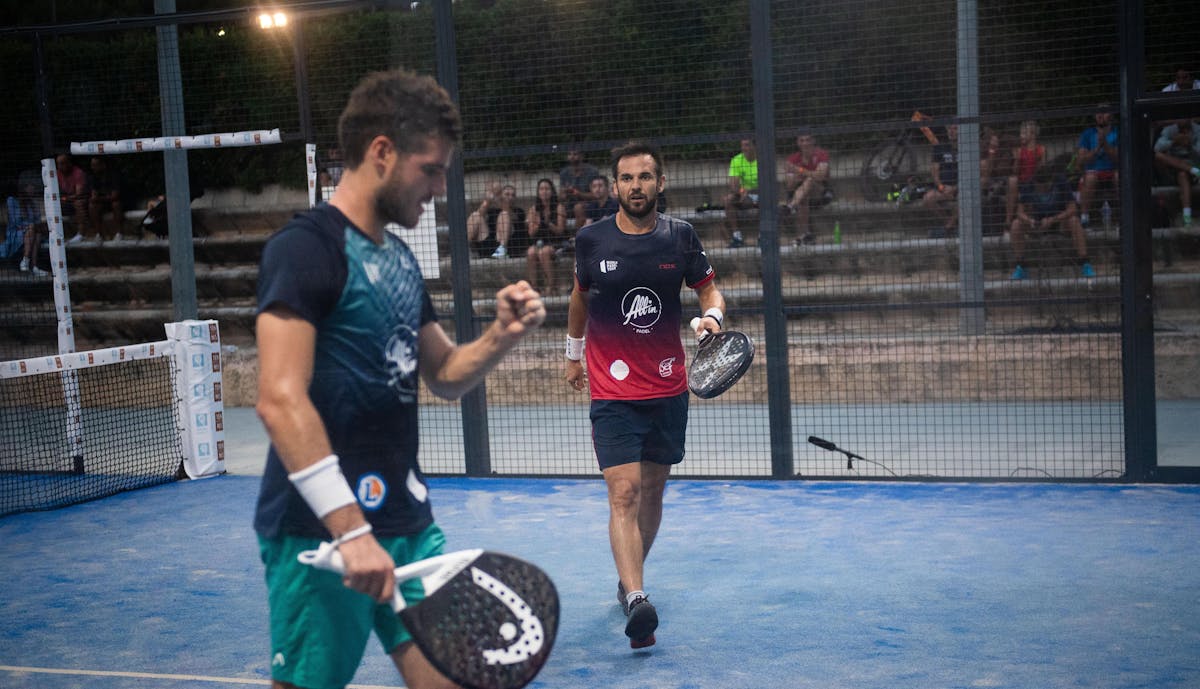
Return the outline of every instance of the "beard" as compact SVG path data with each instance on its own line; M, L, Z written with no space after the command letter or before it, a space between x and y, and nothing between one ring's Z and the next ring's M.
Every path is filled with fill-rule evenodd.
M635 208L624 197L619 197L618 202L620 206L626 214L635 219L644 219L657 211L657 199L644 198L645 205L640 209Z
M396 223L406 228L415 227L419 219L420 212L413 213L411 209L406 205L401 192L395 187L390 185L380 191L375 200L375 207L376 213L385 223Z

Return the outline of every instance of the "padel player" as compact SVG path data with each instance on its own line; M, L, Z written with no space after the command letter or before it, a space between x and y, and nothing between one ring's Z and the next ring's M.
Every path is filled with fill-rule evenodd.
M683 460L689 398L684 352L680 335L682 316L680 293L684 284L696 291L703 314L697 331L720 331L725 305L698 236L689 223L657 213L656 200L666 185L661 156L655 146L634 142L614 150L612 167L619 204L618 213L579 230L576 241L575 285L569 305L565 379L577 390L590 386L593 446L608 489L610 543L619 579L617 597L628 618L625 631L634 649L654 644L659 615L646 596L643 578L645 561L661 523L664 488L672 466ZM587 376L584 371L585 331Z
M439 325L415 257L406 244L385 230L386 223L415 227L427 201L446 192L446 171L462 133L459 113L447 94L430 78L397 70L372 74L354 89L337 127L347 169L330 201L292 219L266 243L260 267L256 329L260 370L257 410L271 439L255 517L269 595L273 686L316 688L344 687L354 677L371 632L375 632L411 689L453 686L432 667L387 605L394 587L393 567L442 553L444 537L433 518L425 479L417 462L418 374L432 393L453 400L477 384L522 337L542 323L546 314L540 296L523 281L497 292L496 319L475 342L455 346ZM332 537L347 568L344 577L300 564L296 554ZM406 598L422 596L419 581L403 587Z

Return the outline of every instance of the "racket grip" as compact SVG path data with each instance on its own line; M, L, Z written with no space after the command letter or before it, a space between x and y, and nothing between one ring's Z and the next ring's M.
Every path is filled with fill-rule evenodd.
M323 542L316 550L307 550L300 553L297 558L300 563L340 574L345 574L345 564L336 544L329 542ZM396 582L396 589L389 603L394 612L398 613L406 607L406 603L399 590L400 582L399 578Z
M690 325L693 332L699 327L701 319L700 317L695 317L690 321ZM701 334L697 338L697 342L702 341L711 334L706 330Z
M690 326L693 331L698 328L701 319L698 317L693 317L690 322Z

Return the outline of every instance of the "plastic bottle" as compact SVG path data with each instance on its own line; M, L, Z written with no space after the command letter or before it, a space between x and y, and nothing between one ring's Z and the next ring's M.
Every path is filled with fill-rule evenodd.
M842 240L842 234L840 225L840 221L835 221L835 224L833 232L833 242L836 244L841 244Z
M1102 208L1103 226L1105 231L1111 230L1112 226L1112 209L1108 201L1105 201Z

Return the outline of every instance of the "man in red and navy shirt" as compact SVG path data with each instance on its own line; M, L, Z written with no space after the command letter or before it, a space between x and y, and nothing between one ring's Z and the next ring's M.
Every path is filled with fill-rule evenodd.
M680 334L683 321L680 292L684 284L696 291L703 315L696 332L720 330L726 303L715 285L715 275L691 224L657 213L656 203L665 186L661 156L655 147L642 143L631 143L613 151L613 170L619 205L618 213L581 229L576 238L575 288L570 299L565 378L578 391L590 385L593 444L607 486L611 513L610 540L619 580L618 598L628 618L625 631L635 649L653 644L659 618L643 591L643 565L661 522L663 492L672 466L683 460L688 408L688 393L685 357ZM585 330L587 375L583 365Z

